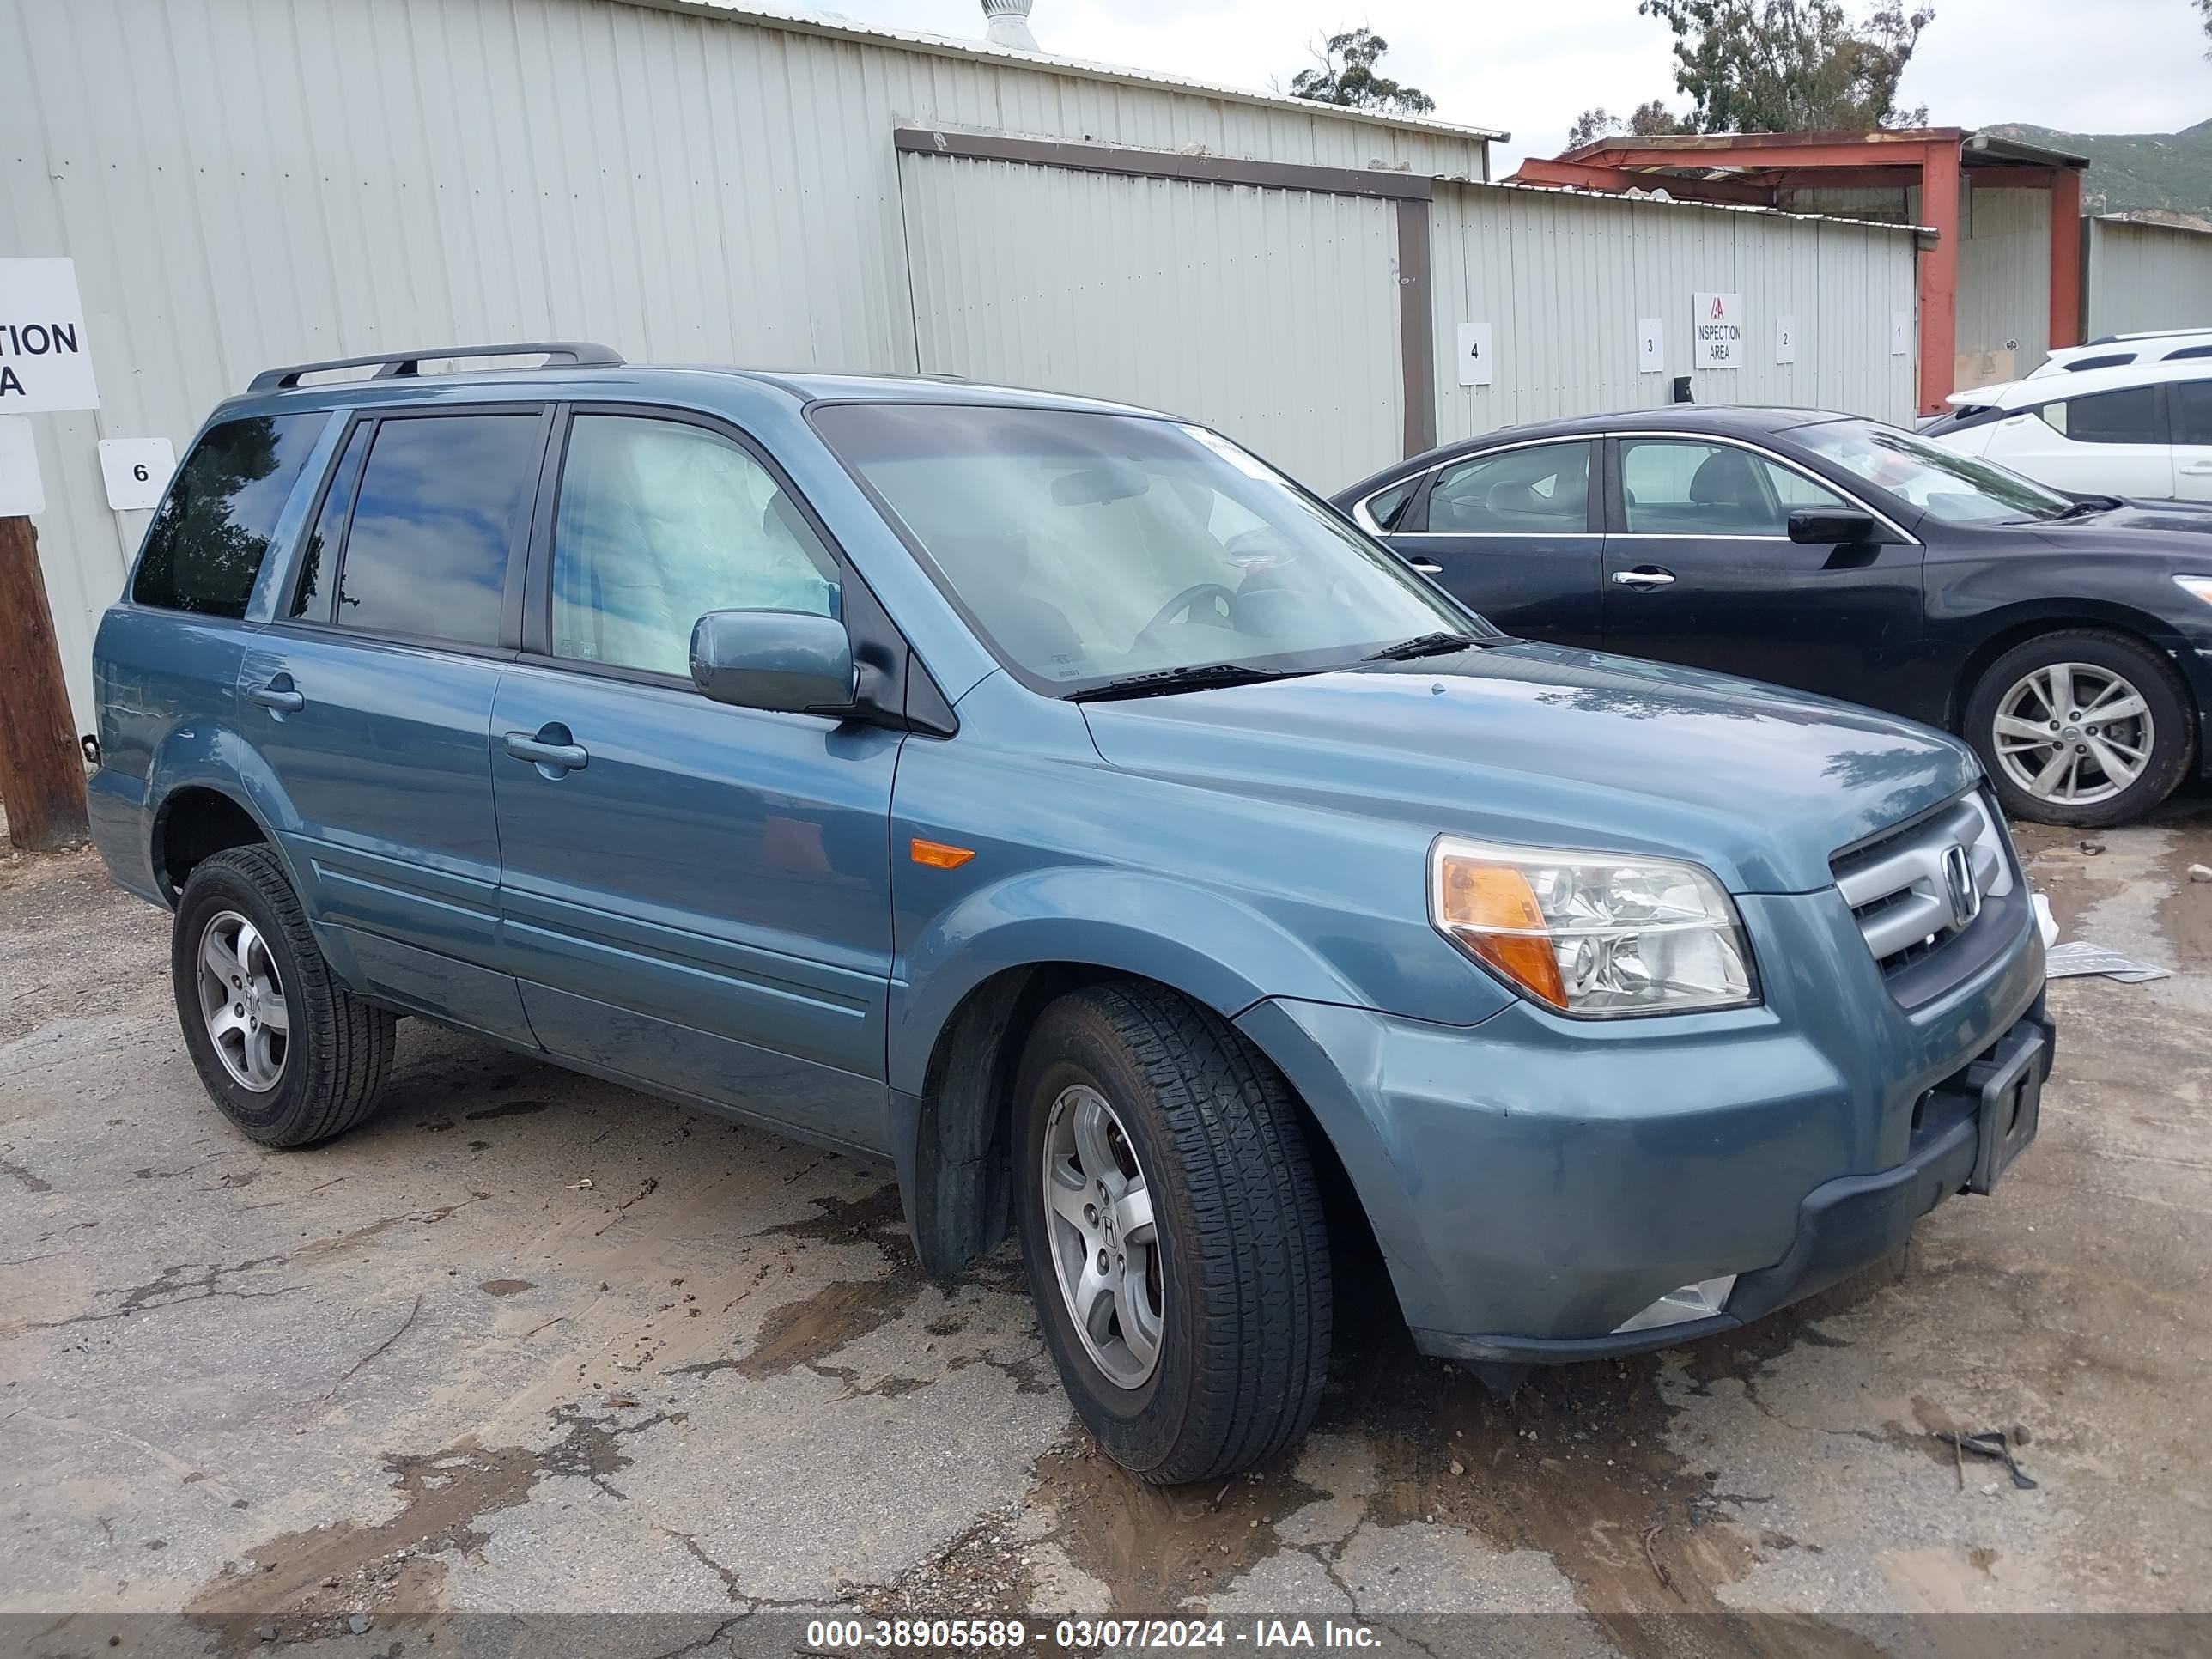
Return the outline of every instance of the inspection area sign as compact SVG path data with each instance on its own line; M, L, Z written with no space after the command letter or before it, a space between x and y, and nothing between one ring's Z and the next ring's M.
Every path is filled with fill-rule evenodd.
M0 416L40 412L96 409L100 405L73 260L66 258L0 258Z
M1701 369L1726 369L1741 368L1746 362L1743 328L1743 306L1741 293L1694 293L1692 336L1695 347L1695 367Z

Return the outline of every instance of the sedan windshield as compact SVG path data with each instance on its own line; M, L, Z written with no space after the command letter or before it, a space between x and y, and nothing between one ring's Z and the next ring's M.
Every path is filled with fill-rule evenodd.
M1943 523L1963 525L2052 520L2064 516L2076 506L2071 500L2001 466L1962 454L1902 430L1863 420L1840 420L1797 428L1789 435L1863 482L1892 493Z
M813 411L817 429L887 507L936 579L1003 663L1031 687L1060 695L1175 690L1338 667L1382 653L1499 637L1406 570L1401 562L1251 456L1209 430L1164 419L1080 411L945 404L829 404Z

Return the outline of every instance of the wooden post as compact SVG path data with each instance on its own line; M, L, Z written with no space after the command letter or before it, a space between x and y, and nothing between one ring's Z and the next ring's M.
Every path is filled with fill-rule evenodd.
M10 841L25 851L53 851L83 840L88 834L83 774L51 611L40 572L33 524L27 517L0 518L0 806L5 809Z

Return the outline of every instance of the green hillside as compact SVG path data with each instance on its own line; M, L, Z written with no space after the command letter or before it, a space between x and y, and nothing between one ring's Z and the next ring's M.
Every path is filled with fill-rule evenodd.
M2160 209L2212 219L2212 119L2171 134L2075 134L2029 125L2002 125L1988 129L1992 133L2087 156L2091 161L2085 184L2085 210L2091 212L2121 212Z

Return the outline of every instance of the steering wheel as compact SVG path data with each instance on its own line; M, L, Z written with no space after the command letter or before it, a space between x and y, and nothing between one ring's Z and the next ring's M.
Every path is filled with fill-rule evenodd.
M1194 609L1202 600L1213 599L1217 617L1202 624L1228 629L1233 625L1231 617L1236 598L1234 592L1218 583L1199 583L1183 590L1166 603L1143 629L1140 634L1150 634L1178 615ZM1194 615L1191 621L1195 624L1199 619Z

